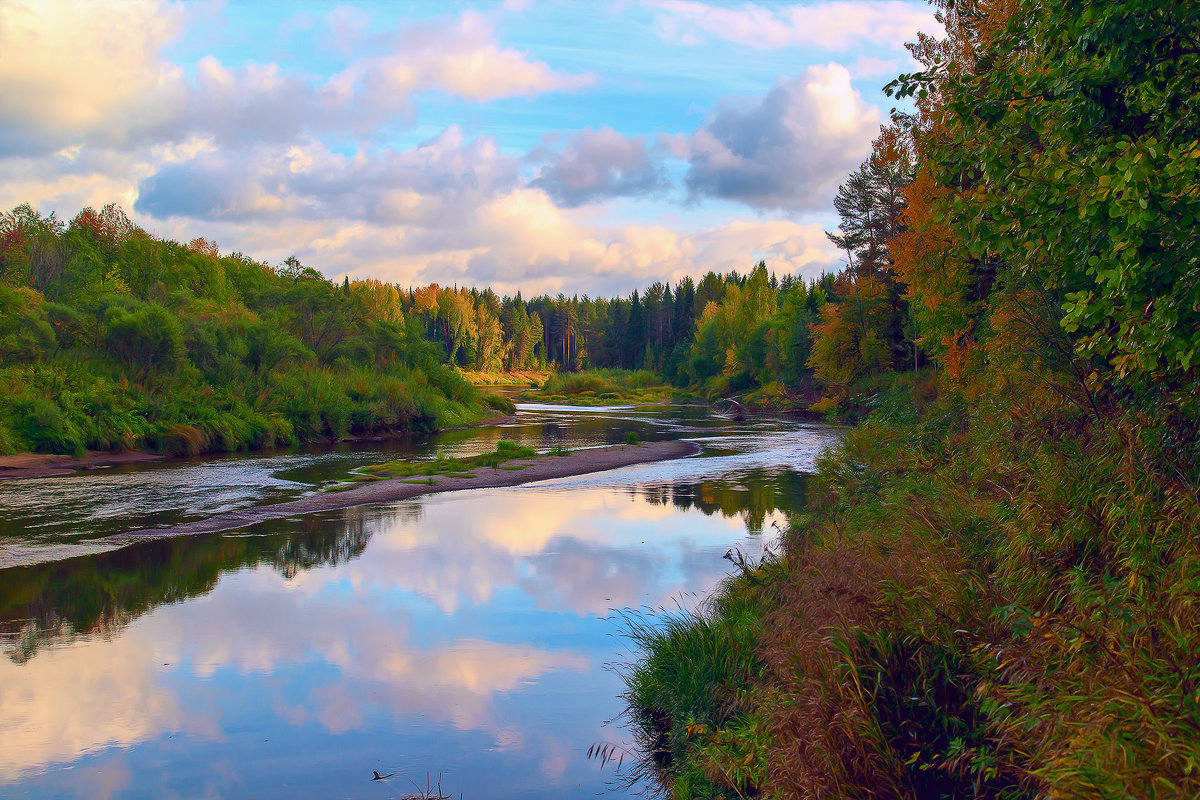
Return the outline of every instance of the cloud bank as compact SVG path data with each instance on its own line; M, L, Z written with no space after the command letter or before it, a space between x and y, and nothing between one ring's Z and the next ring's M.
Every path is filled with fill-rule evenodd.
M854 76L885 72L889 61L869 55L813 66L777 78L765 90L713 102L676 130L636 130L614 123L551 127L532 144L514 148L478 121L423 123L425 108L446 106L485 116L498 103L541 103L564 96L582 110L589 92L612 91L605 77L574 62L561 68L500 40L504 11L461 11L452 17L378 25L359 7L280 21L280 37L311 36L334 66L310 71L261 58L265 50L240 60L224 50L177 62L166 55L197 25L221 27L210 8L141 0L112 6L58 2L0 7L0 207L26 202L70 216L85 205L122 204L150 231L185 241L201 235L274 264L291 253L330 276L369 276L410 285L428 282L493 284L498 291L608 293L715 270L742 269L761 258L776 271L814 276L838 262L812 215L827 214L838 183L867 153L882 116L855 88ZM707 37L771 47L807 45L818 27L824 47L852 41L885 41L928 20L927 12L901 2L839 2L779 9L749 5L731 8L672 1L656 5L660 27L692 42Z
M757 209L811 210L829 204L839 182L869 153L871 140L878 135L881 120L878 109L867 104L852 86L849 72L838 64L810 67L800 76L780 78L766 95L753 104L731 105L718 109L690 139L690 165L685 181L691 197L710 196L741 201Z

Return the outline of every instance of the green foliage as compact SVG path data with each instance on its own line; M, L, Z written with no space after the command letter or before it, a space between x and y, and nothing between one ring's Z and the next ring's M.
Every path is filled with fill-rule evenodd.
M807 362L825 386L825 404L863 423L821 461L807 511L794 522L777 575L752 591L753 656L773 666L768 679L750 669L735 678L704 647L727 636L705 615L632 636L647 647L628 694L651 751L667 755L676 796L709 796L725 788L777 797L1200 797L1200 671L1194 654L1200 650L1200 405L1196 393L1200 338L1200 115L1198 106L1200 10L1193 4L1138 0L1111 4L938 2L947 40L922 36L910 48L926 69L893 84L899 95L916 97L919 115L897 121L912 130L919 170L908 187L894 186L908 203L890 237L880 237L879 197L866 164L839 191L840 244L851 261L815 321ZM758 327L735 328L733 310L743 283L706 282L689 361L690 377L717 391L783 373L756 373ZM919 370L921 352L937 355L937 370Z
M144 447L181 455L270 447L348 436L407 433L470 423L482 417L487 407L512 408L503 398L484 402L477 391L444 364L399 309L399 291L379 282L357 282L347 294L298 263L280 273L236 254L220 258L215 246L200 239L186 246L154 238L135 228L114 205L97 212L86 208L66 227L23 206L0 218L0 359L0 384L9 388L0 404L0 449L74 453Z
M502 412L504 414L511 414L515 413L516 409L515 403L507 397L499 393L489 392L482 395L482 401L491 409Z
M175 372L185 356L182 325L178 317L156 303L139 301L129 297L110 295L102 299L102 320L105 331L104 343L109 350L128 363L141 369L143 376L148 376L152 371L168 373Z
M1077 350L1120 385L1137 389L1170 389L1194 383L1200 355L1200 227L1200 126L1195 87L1200 78L1200 56L1194 44L1200 13L1193 4L1142 0L1086 7L1019 1L996 31L974 37L972 61L957 70L954 60L939 60L928 70L897 81L898 94L938 95L944 134L930 140L929 154L945 184L956 189L942 210L974 259L1045 287L1066 313L1061 324L1072 336ZM976 25L969 7L948 12L958 27Z
M764 777L760 770L704 769L713 751L741 743L750 735L759 735L746 721L743 694L764 675L765 666L758 655L761 601L754 592L755 576L745 576L727 583L702 611L656 617L626 616L627 633L641 656L623 675L627 701L641 749L671 775L677 797L740 797L762 783ZM753 761L739 758L735 764L748 767Z
M0 284L0 357L11 360L29 359L44 351L53 351L58 345L55 329L49 320L48 308L40 294L27 288L11 289Z
M665 385L660 377L648 370L633 370L609 369L586 370L575 373L557 373L550 376L538 391L524 393L521 398L549 402L567 402L579 405L601 405L623 402L651 403L674 397L677 392Z

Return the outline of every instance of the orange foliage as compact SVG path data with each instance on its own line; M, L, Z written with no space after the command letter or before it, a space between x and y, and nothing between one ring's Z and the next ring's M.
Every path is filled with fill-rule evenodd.
M438 295L440 291L440 287L435 282L426 287L417 289L413 291L413 304L416 311L430 318L436 317L438 310Z
M941 361L947 376L954 382L961 383L977 360L975 356L978 348L974 340L969 337L967 329L944 337L940 341L943 351Z
M813 340L808 365L826 388L826 396L812 407L819 411L835 409L846 398L849 387L859 377L884 371L887 367L889 355L887 343L878 336L889 310L886 284L877 278L865 276L853 280L846 271L839 279L834 292L845 300L825 304L820 310L821 321L810 326Z
M123 210L115 204L109 202L98 212L89 206L80 211L69 225L71 230L89 230L99 242L110 247L115 247L123 243L140 230L128 218Z
M956 371L966 366L966 359L973 345L974 318L980 311L978 303L968 303L965 299L972 277L949 228L935 216L937 208L945 205L949 192L945 187L938 185L926 170L904 189L907 203L903 218L903 228L889 243L895 271L900 281L907 286L906 294L910 302L910 313L919 334L917 341L921 347L944 362L947 368Z
M219 258L220 254L218 246L215 242L202 237L197 237L189 242L187 246L189 250L201 254L210 256L214 258Z

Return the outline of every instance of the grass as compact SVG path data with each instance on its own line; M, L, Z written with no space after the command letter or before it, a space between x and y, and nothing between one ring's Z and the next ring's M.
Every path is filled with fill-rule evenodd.
M596 406L618 404L644 404L661 402L685 396L681 391L664 383L660 377L647 370L598 369L569 373L555 373L548 378L539 391L524 392L519 399L587 406Z
M625 618L626 632L641 657L623 675L634 734L640 749L649 756L648 766L671 775L675 797L738 797L756 793L764 777L756 755L760 745L755 725L747 724L746 690L760 680L767 666L758 654L761 630L762 600L755 587L772 568L764 565L759 571L747 570L738 578L727 583L699 611L652 616L630 615Z
M1200 797L1200 538L1199 458L1179 442L1178 430L1147 411L1113 407L1100 419L1023 386L972 397L951 389L932 398L924 379L875 396L871 416L820 462L819 473L809 484L809 509L793 521L782 559L734 578L705 614L679 617L631 633L644 652L627 695L635 721L661 738L647 737L649 754L664 766L678 796L982 798Z
M475 478L473 470L486 467L505 469L523 469L515 465L503 466L505 461L531 459L537 456L535 449L502 439L493 451L474 456L459 458L449 458L439 453L435 459L427 461L395 461L365 466L352 471L347 480L334 486L333 490L343 490L366 483L384 480L422 478L421 480L404 480L410 483L429 483L437 476L464 478Z
M549 370L524 369L511 371L488 371L458 370L463 378L471 384L479 387L498 386L508 386L537 387L546 382L554 373Z

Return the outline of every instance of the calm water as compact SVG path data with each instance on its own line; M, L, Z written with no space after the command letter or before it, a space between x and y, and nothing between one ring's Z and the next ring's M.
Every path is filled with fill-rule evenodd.
M764 418L735 426L694 408L579 410L522 408L517 422L504 428L454 432L404 445L212 460L0 485L0 547L86 541L125 528L168 523L311 492L356 465L395 457L482 452L504 437L539 446L589 446L622 440L633 429L645 440L691 437L703 445L701 456L507 489L479 490L273 522L229 534L187 537L0 573L0 797L392 798L441 782L443 792L466 798L631 796L643 789L585 755L592 743L629 744L619 720L621 684L611 665L628 660L612 609L691 605L725 574L730 546L756 555L803 500L804 472L837 432L824 427ZM371 782L371 770L396 774L385 782Z

